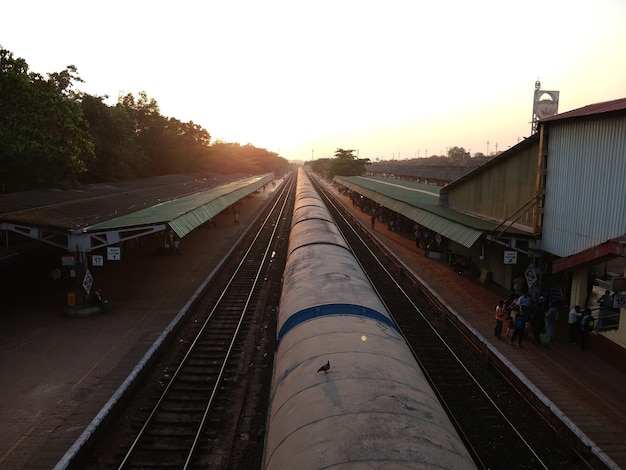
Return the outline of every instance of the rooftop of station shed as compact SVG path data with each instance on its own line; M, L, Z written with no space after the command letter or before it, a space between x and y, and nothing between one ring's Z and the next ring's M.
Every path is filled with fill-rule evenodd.
M205 192L216 189L214 196L218 197L224 194L223 186L235 183L239 185L249 184L259 178L240 175L214 175L208 176L186 175L167 175L157 177L113 183L90 184L77 189L64 190L54 189L46 189L4 194L0 195L0 219L35 224L72 230L83 229L158 206L162 209L171 208L171 201L177 200L178 211L188 210L200 201L189 197L204 192L204 201L211 197ZM162 221L173 213L169 210L158 218Z
M365 196L383 207L390 209L412 220L465 246L470 247L484 233L489 233L497 231L500 225L497 221L493 221L453 209L440 204L440 186L429 184L423 184L405 180L376 176L363 177L359 176L335 176L335 182ZM510 235L526 238L529 234L513 227L505 227Z
M46 189L0 195L0 228L15 232L58 246L66 246L69 250L70 240L64 241L65 234L77 236L108 232L108 244L124 240L130 235L122 235L121 231L136 227L160 226L153 230L162 230L166 223L181 238L229 206L272 181L275 176L271 173L260 175L170 175L124 182L86 185L80 188L67 190ZM95 248L94 240L86 239L80 248L87 250Z

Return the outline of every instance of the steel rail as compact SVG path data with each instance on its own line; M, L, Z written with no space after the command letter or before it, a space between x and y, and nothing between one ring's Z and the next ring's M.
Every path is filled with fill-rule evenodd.
M279 195L274 202L266 217L259 226L255 235L230 278L203 323L184 355L178 366L136 436L118 467L119 470L125 469L131 464L131 460L145 434L149 428L162 405L200 340L214 315L227 295L229 290L245 264L254 246L267 226L271 223L272 231L269 240L263 251L263 256L260 262L242 309L237 324L206 405L201 419L197 427L194 438L185 458L184 470L189 467L218 389L223 378L225 370L243 321L247 313L251 298L259 282L259 277L265 266L269 253L274 241L274 236L279 224L271 222L273 219L278 220L284 212L288 199L284 196L288 193L290 185L284 185Z
M349 244L351 249L376 292L383 303L387 307L385 300L376 287L376 283L371 277L361 260L350 244L343 228L344 226L352 232L352 236L357 238L377 265L376 273L385 273L389 281L393 283L404 298L412 307L415 313L419 315L432 333L473 383L491 405L493 409L507 425L512 435L517 436L516 444L523 444L530 455L536 459L536 464L540 465L542 469L548 470L549 467L535 451L531 445L508 418L505 411L496 403L474 375L466 366L463 361L448 343L433 326L421 309L414 303L411 297L397 281L371 249L353 225L343 214L335 202L323 189L320 185L315 182L317 188L327 205L334 209L330 214L334 218L338 215L343 223L337 223L343 237ZM463 439L473 452L479 462L480 458L476 453L471 443L449 408L443 395L439 390L424 364L399 325L390 308L386 308L399 328L408 345L434 391L447 411L450 418L455 424L459 433L463 435Z

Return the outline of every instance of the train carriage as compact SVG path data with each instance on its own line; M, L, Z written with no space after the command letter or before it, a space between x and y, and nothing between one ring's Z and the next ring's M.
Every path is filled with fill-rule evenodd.
M300 170L277 328L277 346L264 460L266 469L373 468L443 468L456 469L477 468L389 314L353 255L305 173ZM320 367L328 363L328 371Z

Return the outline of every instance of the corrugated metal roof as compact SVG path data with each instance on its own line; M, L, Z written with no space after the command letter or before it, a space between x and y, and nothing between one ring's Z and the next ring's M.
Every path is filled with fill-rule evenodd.
M350 189L363 195L387 208L399 213L421 225L442 235L468 248L472 246L484 232L489 232L496 228L496 223L458 212L438 204L440 187L415 183L408 181L379 177L348 177L336 176L334 180ZM527 235L522 232L514 231L520 235Z
M117 229L125 227L141 226L162 223L168 223L178 236L182 237L209 220L227 207L249 194L254 192L274 179L274 175L272 173L248 178L237 181L205 191L157 204L138 211L105 221L85 228L83 232L90 232Z
M493 167L500 164L504 160L511 158L516 158L522 150L539 142L539 133L535 133L519 142L517 144L496 156L457 179L449 183L442 188L442 192L446 192L455 187L462 185L467 181L474 178L479 175L488 171Z
M85 185L77 189L66 190L44 189L13 193L0 194L0 223L5 221L28 226L44 227L63 233L67 231L78 232L84 228L158 204L162 202L184 197L227 184L252 175L186 175L181 174L161 176L129 181Z
M376 174L383 174L381 173L400 175L404 177L409 177L420 178L421 180L450 182L457 179L468 173L480 165L476 162L480 159L472 159L464 161L464 166L431 166L417 165L413 160L401 161L396 160L375 162L365 166L368 172Z
M626 111L626 98L618 99L589 105L566 112L554 115L543 119L538 122L542 123L556 121L567 119L583 117L613 112Z

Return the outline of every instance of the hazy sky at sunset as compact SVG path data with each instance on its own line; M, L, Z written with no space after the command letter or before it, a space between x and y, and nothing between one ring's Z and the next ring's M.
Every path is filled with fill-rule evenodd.
M359 156L373 159L410 158L445 153L447 147L456 146L482 153L504 150L530 134L534 82L539 79L544 90L560 90L560 112L603 101L626 97L626 0L545 0L541 2L490 0L456 0L314 1L282 0L76 1L23 0L3 4L0 45L27 61L32 71L42 74L60 71L72 63L84 81L78 88L93 95L108 95L112 105L121 94L144 92L157 101L163 115L197 123L217 139L265 148L292 160L332 156L336 148L358 149Z

